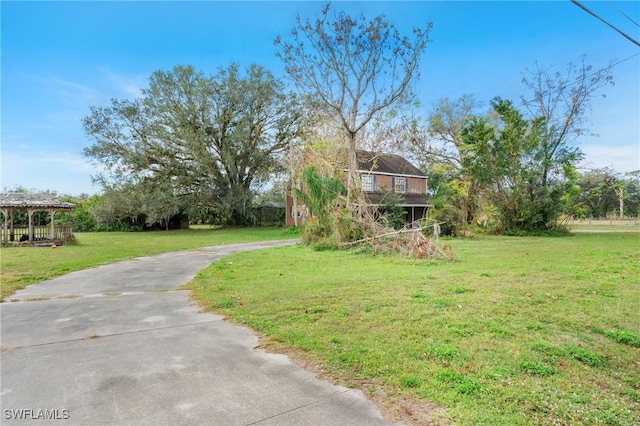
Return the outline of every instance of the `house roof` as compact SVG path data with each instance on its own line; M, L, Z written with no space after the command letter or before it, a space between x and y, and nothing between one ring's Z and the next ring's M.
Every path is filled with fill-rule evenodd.
M275 208L273 209L281 208L285 208L286 206L285 202L270 200L263 202L256 206L254 207L259 208Z
M50 208L61 209L71 209L75 208L75 205L71 203L59 200L51 194L43 193L22 193L9 192L0 194L0 208L41 208L46 209Z
M402 207L426 207L430 206L428 195L417 193L393 193L396 195L400 196L400 201L399 205ZM384 204L384 197L388 194L381 192L365 192L364 194L367 204L379 206Z
M369 171L377 173L417 176L426 176L423 172L402 156L393 154L385 154L362 150L358 150L356 156L358 163L358 169L362 171Z

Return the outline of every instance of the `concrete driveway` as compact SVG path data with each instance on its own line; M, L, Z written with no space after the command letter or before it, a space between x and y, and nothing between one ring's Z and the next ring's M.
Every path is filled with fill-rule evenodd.
M151 425L388 425L377 409L361 392L318 380L310 373L292 364L286 356L270 354L254 349L258 339L248 329L230 324L217 315L202 313L190 301L188 292L175 290L195 275L196 271L226 255L240 251L292 244L293 240L220 246L135 259L78 272L28 287L1 304L1 366L0 399L2 424Z

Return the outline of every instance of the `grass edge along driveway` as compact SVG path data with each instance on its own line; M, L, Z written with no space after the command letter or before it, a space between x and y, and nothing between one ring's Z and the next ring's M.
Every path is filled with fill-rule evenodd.
M473 240L452 240L459 262L428 262L345 252L316 252L300 246L233 255L201 271L190 285L196 297L210 308L237 323L245 324L264 335L262 346L273 351L289 353L326 376L347 386L358 387L379 403L390 417L419 424L430 422L437 424L635 424L640 417L640 261L638 234L582 234L561 238L483 237Z
M122 260L174 251L193 249L201 247L237 243L298 238L298 233L295 229L275 228L252 228L198 229L173 231L129 232L75 233L76 243L60 246L55 249L48 247L0 247L0 280L3 300L17 290L32 284L72 272Z

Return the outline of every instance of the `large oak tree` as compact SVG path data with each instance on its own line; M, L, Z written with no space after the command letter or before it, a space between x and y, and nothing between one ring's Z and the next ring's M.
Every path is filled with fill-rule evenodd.
M278 168L278 162L290 138L297 134L298 112L295 96L284 92L283 84L261 66L251 65L243 74L237 64L232 64L209 77L191 67L179 66L170 71L157 71L151 77L148 88L143 90L141 98L130 100L112 100L109 107L91 107L90 114L84 118L84 130L94 141L93 145L85 149L85 154L107 168L109 181L132 180L149 192L159 191L184 200L184 205L198 205L211 208L233 225L244 223L249 219L252 196L252 185L263 179Z

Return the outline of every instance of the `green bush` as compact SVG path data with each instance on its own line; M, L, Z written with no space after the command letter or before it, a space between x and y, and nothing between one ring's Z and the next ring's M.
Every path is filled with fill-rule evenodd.
M302 237L302 242L308 245L311 245L323 239L327 238L331 235L332 231L331 223L326 219L321 221L318 217L313 217L306 220L304 224L304 231Z
M357 241L365 237L366 231L362 222L358 222L353 219L353 213L352 209L342 208L337 210L334 215L335 233L336 240L343 242Z
M404 228L406 212L402 206L401 208L401 197L398 193L388 192L383 195L383 204L381 208L381 212L386 219L389 226L397 230Z
M324 237L326 238L321 238L317 240L310 244L313 250L318 251L330 251L337 250L339 247L337 243L333 237Z
M464 226L464 221L461 210L458 207L448 204L434 210L430 216L430 220L440 222L441 235L450 236L460 236L466 233L466 230Z

